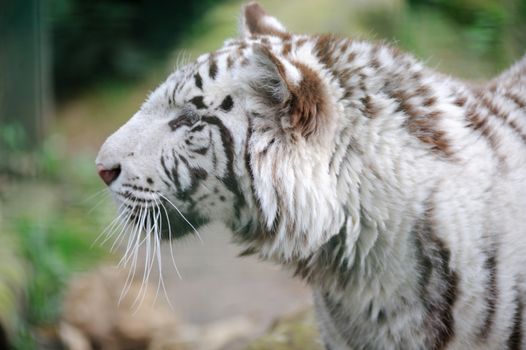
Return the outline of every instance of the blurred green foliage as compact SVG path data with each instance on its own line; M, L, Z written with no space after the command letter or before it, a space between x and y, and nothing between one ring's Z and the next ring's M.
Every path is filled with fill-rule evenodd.
M364 12L361 21L363 26L368 27L379 36L395 42L396 45L414 54L425 61L427 65L443 72L452 74L458 77L477 80L491 78L506 68L519 58L523 56L526 50L526 0L407 0L394 10L387 10L383 8L373 8Z
M95 175L92 156L79 154L74 157L65 156L60 138L50 137L33 156L36 161L38 172L38 180L22 177L6 186L0 204L6 209L2 212L4 220L0 222L1 242L0 251L3 268L0 272L0 315L11 315L10 323L14 329L11 339L13 349L22 350L39 348L39 344L52 342L48 333L41 330L54 329L59 319L61 299L67 282L73 273L87 270L103 261L112 259L107 246L93 245L95 239L114 214L114 209L108 194ZM18 295L7 300L2 297L14 288L3 282L13 280L12 276L16 277ZM6 311L7 306L14 307L18 304L22 310ZM10 254L4 254L1 248L9 249Z
M103 260L108 258L107 247L92 246L96 236L98 224L94 224L93 219L88 216L82 216L70 209L62 210L53 209L52 216L44 220L25 216L17 217L13 222L13 232L17 233L21 253L27 266L28 279L25 288L25 294L23 318L19 322L13 342L15 349L35 349L35 340L47 341L36 336L38 330L56 325L59 318L61 300L65 285L73 273L85 270Z
M477 54L493 58L494 62L502 69L508 63L511 57L521 56L526 48L526 1L521 0L407 0L412 10L416 12L438 12L460 29L456 34L463 37L467 49L471 50Z
M189 32L193 24L213 5L220 2L220 0L187 1L183 0L144 0L140 1L124 0L51 0L49 14L52 37L54 84L57 97L66 97L96 81L110 77L129 78L141 77L168 52L181 37Z

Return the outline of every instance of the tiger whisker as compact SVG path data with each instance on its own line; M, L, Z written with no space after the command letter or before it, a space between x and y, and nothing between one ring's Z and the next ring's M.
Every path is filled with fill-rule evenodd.
M120 226L122 228L121 229L119 233L115 239L111 249L109 250L113 253L113 248L117 240L125 231L125 229L130 218L133 214L133 212L128 212L125 216L123 220L122 217L122 213L121 213L119 221L117 225L108 233L106 238L101 242L101 245L105 245L115 234L118 230ZM123 211L124 214L127 211Z
M103 203L107 200L110 195L111 197L111 193L105 188L104 190L98 191L97 196L93 196L93 200L101 194L102 194L102 198L99 198L96 204L91 208L87 211L86 215L89 215Z
M150 232L151 228L150 217L147 212L146 219L146 230L143 231L144 235L144 238L142 242L146 242L146 252L144 265L144 269L142 277L141 286L132 304L131 308L137 310L142 302L138 304L139 300L142 300L142 296L145 292L145 288L147 288L147 282L149 274L150 256ZM137 247L138 250L142 243Z
M159 279L158 283L155 297L154 302L157 300L159 290L159 286L162 286L163 292L165 299L172 310L174 310L172 303L170 301L164 280L162 269L161 251L160 246L160 240L159 236L155 235L155 240L157 248L157 257L159 273Z
M163 201L158 201L161 206L163 210L167 220L169 236L169 243L171 259L176 272L180 279L182 279L182 277L178 268L176 264L173 250L171 225L169 219L168 212L165 206L162 202Z
M161 284L165 298L165 299L172 310L173 310L173 306L168 296L168 292L167 292L163 274L162 268L161 249L160 234L155 235L155 239L157 247L157 257L159 273L159 279L155 297L154 302L157 300L159 289L159 287ZM159 205L157 205L158 213L158 219L160 224L159 226L159 230L162 230L161 209ZM178 272L177 268L175 272ZM163 231L158 231L161 232Z
M105 187L101 189L92 194L85 198L79 201L80 204L84 204L92 200L103 194L111 195L111 192L107 189L109 188Z
M130 252L133 257L128 275L126 279L125 284L122 291L118 301L119 305L126 294L127 294L133 282L133 276L135 276L137 265L137 259L139 248L136 243L134 249ZM144 219L145 213L141 207L140 214L140 218L136 222L132 237L132 241L137 242L140 238L141 229ZM128 253L127 251L122 259L124 259Z
M130 212L126 218L125 224L121 230L121 231L117 236L114 241L110 249L110 252L113 252L116 247L120 244L125 236L125 233L129 231L127 229L129 226L131 222L132 224L132 220L129 219L133 216L133 212Z
M188 225L192 228L199 240L203 243L203 241L198 231L197 230L188 220L176 206L165 196L161 193L158 192L159 196L160 196L168 202L179 214Z
M132 308L139 308L142 303L147 292L147 287L150 275L153 268L155 255L156 246L151 244L151 236L153 231L153 227L151 221L153 217L147 214L146 221L145 239L146 237L146 251L145 266L141 283L140 289L132 305Z
M140 229L143 218L143 210L144 210L141 206L139 213L138 219L135 224L135 228L134 229L128 240L128 242L126 250L123 257L119 263L120 266L123 261L125 265L128 262L129 258L128 256L130 252L130 248L133 252L132 245L133 247L138 244L136 243L140 238Z
M118 222L122 214L122 211L121 214L120 214L110 222L106 228L98 235L92 243L91 246L92 249L97 243L108 231L111 228ZM121 204L118 210L118 211L121 210L124 205L125 204Z
M157 201L154 198L155 208L157 211L154 217L155 217L154 224L154 241L156 245L157 241L162 233L162 228L161 211ZM163 278L162 274L162 270L160 257L161 256L157 255L158 261L158 265L159 275L158 279L157 288L154 300L152 302L154 305L157 300L158 296L159 284L160 282ZM160 251L160 246L159 249Z

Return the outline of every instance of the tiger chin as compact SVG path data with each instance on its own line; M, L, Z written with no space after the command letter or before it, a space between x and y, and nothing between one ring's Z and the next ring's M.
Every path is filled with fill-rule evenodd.
M495 79L480 85L468 84L428 69L415 58L390 46L328 35L311 36L290 34L276 18L270 16L255 2L242 8L239 38L226 41L220 50L204 55L169 76L148 98L137 113L104 143L96 160L98 172L120 205L121 215L134 222L137 230L171 239L186 235L208 221L223 221L231 228L236 241L249 253L281 263L312 286L321 335L327 349L526 349L525 328L526 272L526 58Z

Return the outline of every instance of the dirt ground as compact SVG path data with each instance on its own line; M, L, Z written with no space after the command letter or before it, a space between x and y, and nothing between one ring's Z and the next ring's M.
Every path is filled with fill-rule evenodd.
M280 267L267 262L259 261L254 257L237 257L241 249L230 242L230 234L220 223L201 230L202 242L195 238L174 244L174 253L177 265L182 275L182 280L177 275L173 267L168 246L164 246L163 263L165 269L168 294L171 302L182 321L195 325L203 326L224 322L243 323L251 325L243 331L249 337L257 336L267 329L276 318L304 309L311 305L311 292L302 281L292 278L290 272L283 271Z

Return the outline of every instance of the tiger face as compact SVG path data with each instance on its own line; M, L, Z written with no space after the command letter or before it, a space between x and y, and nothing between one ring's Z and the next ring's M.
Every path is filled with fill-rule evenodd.
M247 202L238 183L241 176L238 163L243 153L243 131L247 129L244 107L238 91L232 87L232 77L222 77L213 66L221 64L220 60L210 63L214 56L204 56L196 63L187 66L172 75L158 88L151 95L135 115L105 142L96 161L100 169L114 169L115 178L108 179L108 184L118 202L122 203L123 210L140 211L154 210L161 203L165 206L160 215L165 222L162 232L166 237L170 222L174 237L186 234L211 220L221 220L229 222L239 217ZM135 219L142 218L138 214Z
M319 73L322 69L305 37L288 34L276 19L265 14L259 5L252 3L244 8L241 21L241 38L227 41L221 50L205 55L174 73L152 93L137 113L104 143L96 160L98 172L109 187L120 207L120 217L133 222L131 228L167 238L176 238L192 232L209 221L219 220L231 227L237 240L245 244L248 250L265 256L288 260L307 255L328 240L343 225L343 216L335 200L334 181L325 170L329 162L330 144L323 141L325 135L330 134L335 122L328 117L333 111L338 94L328 94L332 82ZM302 60L291 54L292 47L301 52Z

